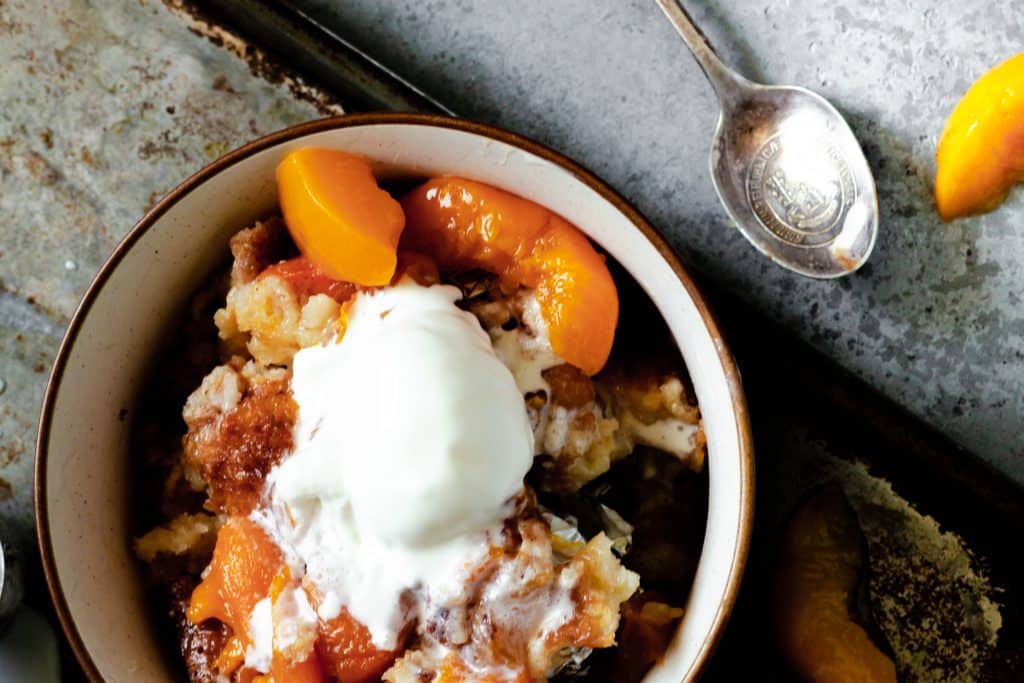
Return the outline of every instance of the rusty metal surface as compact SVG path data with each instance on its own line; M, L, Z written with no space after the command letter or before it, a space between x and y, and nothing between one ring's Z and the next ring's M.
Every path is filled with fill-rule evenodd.
M322 90L341 99L348 110L433 111L452 114L445 106L364 53L357 50L341 36L311 21L298 7L286 2L262 3L244 0L163 0L168 6L185 15L190 22L199 26L216 42L220 43L221 25L228 25L245 36L245 41L231 41L234 48L259 45L272 46L275 56L287 62L292 72L316 73ZM269 69L262 66L273 63L261 60L259 72L272 80L289 77L275 63Z
M262 133L341 109L335 101L300 83L274 74L263 55L216 28L188 22L157 1L96 3L85 0L4 0L0 5L0 195L0 514L25 534L31 525L32 446L44 382L65 324L92 276L120 238L155 200L178 182L224 152ZM215 42L195 33L202 28Z

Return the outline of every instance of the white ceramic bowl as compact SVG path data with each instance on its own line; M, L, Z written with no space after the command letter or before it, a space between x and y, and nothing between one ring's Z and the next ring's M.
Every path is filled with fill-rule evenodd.
M455 174L492 184L545 205L581 228L625 267L647 292L667 322L685 360L701 407L708 442L709 504L704 545L683 621L664 660L647 677L648 682L693 680L706 663L735 601L748 548L753 508L753 462L745 402L734 362L702 297L670 248L633 208L599 179L559 154L523 138L482 125L442 117L400 114L369 114L328 119L294 127L260 139L220 159L184 182L151 210L119 245L82 299L57 357L43 405L37 449L36 506L39 542L48 584L66 634L90 678L134 682L168 680L167 644L158 642L144 599L138 564L130 550L128 447L133 411L169 329L196 287L226 256L229 236L276 206L275 166L289 150L310 145L342 148L370 158L379 176Z

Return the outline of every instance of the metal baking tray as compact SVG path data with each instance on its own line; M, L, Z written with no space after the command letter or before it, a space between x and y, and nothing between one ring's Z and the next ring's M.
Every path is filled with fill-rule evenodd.
M902 680L1024 680L1024 557L1014 546L1024 535L1024 491L1020 487L742 302L697 273L697 278L717 314L741 370L752 417L757 466L755 534L740 600L705 680L745 680L755 662L758 681L793 679L772 637L771 586L779 540L789 514L808 493L823 483L839 483L859 517L867 544L866 599L874 631L896 657ZM416 88L284 0L164 0L194 27L217 42L224 33L239 39L242 55L262 77L298 79L322 93L324 99L348 111L391 110L452 113L441 102Z

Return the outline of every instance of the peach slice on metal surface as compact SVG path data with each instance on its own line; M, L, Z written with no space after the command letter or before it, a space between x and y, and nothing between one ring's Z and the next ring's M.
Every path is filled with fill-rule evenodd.
M397 245L405 220L399 203L378 185L369 162L359 156L338 150L317 148L303 148L289 153L276 169L280 204L288 230L304 255L317 265L330 278L365 286L388 285L395 271Z
M817 492L797 509L787 526L776 568L773 596L773 614L777 638L784 655L796 674L803 680L819 683L893 683L897 680L894 662L876 646L865 628L853 619L853 607L864 559L864 540L855 514L838 486L828 486Z
M593 376L603 367L609 355L618 318L618 292L603 258L580 230L546 208L515 195L481 183L453 177L432 178L401 199L407 222L401 240L401 247L431 255L442 270L482 269L498 276L503 287L525 286L534 289L553 350L563 359Z
M937 172L935 186L935 195L938 211L944 220L990 211L1002 202L1013 185L1024 180L1024 52L999 64L980 77L965 94L948 119L936 152Z

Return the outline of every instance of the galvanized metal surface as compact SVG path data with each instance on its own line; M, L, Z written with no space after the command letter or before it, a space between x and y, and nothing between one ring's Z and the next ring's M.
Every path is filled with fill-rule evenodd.
M46 377L63 330L80 295L114 245L157 198L207 162L256 135L340 109L324 97L314 102L292 96L298 84L255 77L246 61L189 30L185 21L158 2L93 3L86 0L7 0L0 4L0 187L0 514L25 535L31 526L32 451L37 415Z
M723 229L702 162L713 117L711 95L651 3L569 0L556 8L527 3L510 16L506 3L402 2L384 6L319 6L320 15L339 21L337 28L417 80L456 106L544 138L610 177L665 226L682 225L668 232L693 261L844 362L919 411L946 414L929 402L956 386L983 396L1002 379L1019 388L1020 361L1002 375L985 374L979 362L990 343L968 327L970 364L955 370L957 384L929 383L956 352L919 330L881 323L930 296L944 306L969 310L963 299L1020 274L1019 269L980 276L964 261L959 284L935 291L933 264L904 263L902 272L886 257L850 285L805 288L795 276L756 266L757 258L737 236ZM9 1L0 4L0 59L13 66L0 73L0 456L0 517L15 518L24 529L30 520L31 444L43 381L63 326L81 291L117 239L157 196L213 156L259 133L339 108L329 98L285 76L252 48L216 27L173 15L156 2L97 8L82 0L47 0L44 7ZM916 543L951 543L959 566L990 568L996 591L1018 565L991 551L1002 544L986 535L985 500L971 505L979 514L963 516L937 502L936 487L956 491L963 501L978 493L962 480L943 480L941 461L924 475L893 439L872 434L872 428L819 414L809 432L789 417L799 405L800 386L821 390L805 379L792 382L783 407L775 390L787 373L739 341L736 348L758 372L749 374L762 454L759 554L755 546L753 590L770 566L780 517L825 473L841 481L853 500L921 522L886 482L830 457L861 457L870 443L886 443L880 459L894 466L886 475L970 543L928 525ZM884 134L869 121L892 119L886 108L854 117L879 176L888 225L905 219L917 233L884 236L900 251L914 238L918 254L955 254L965 243L983 236L985 260L1013 263L1011 230L993 231L995 217L948 229L933 224L928 193L928 139L896 146L904 133ZM771 35L847 34L855 23L810 0L781 4L751 3L720 13L694 12L716 38L714 26L758 24L751 42L808 61L790 46L771 45ZM721 679L732 680L728 662L744 660L752 642L766 642L757 593L742 605L715 668ZM941 664L980 667L1004 616L1013 635L1020 614L1019 595L1000 592L988 610L975 654ZM891 608L881 623L890 640L921 632L911 613L914 599L882 591ZM633 98L658 88L698 119L674 121L656 114L664 103L648 101L640 119ZM985 606L992 589L983 570L966 592L950 593L952 603ZM806 82L833 97L866 97L857 77L844 84ZM1004 327L1014 320L1005 298L978 302ZM765 64L783 69L775 80L797 80L804 67L771 56ZM959 631L928 642L965 652L971 641ZM1001 438L1016 432L998 419L1004 403L967 419L998 422ZM823 66L857 74L855 60L833 44L837 57ZM894 355L901 341L931 348L927 359ZM922 292L900 294L899 282L910 279L928 284ZM778 28L804 11L816 22ZM881 49L888 61L869 68L891 70L895 54ZM860 315L863 297L884 305ZM906 586L941 585L924 574ZM605 56L599 61L583 53L599 43ZM656 57L646 65L627 64L650 51ZM891 30L868 22L853 33ZM614 129L602 149L592 135ZM877 16L880 6L869 4L859 18ZM186 25L212 38L212 44L187 32ZM883 499L864 498L868 490L887 492ZM782 358L782 337L768 345ZM1018 653L1019 638L999 645ZM531 30L531 23L550 24L552 30ZM986 24L961 36L968 43ZM889 355L865 358L877 346ZM249 55L249 67L229 51ZM955 330L958 325L940 321L937 328ZM480 86L470 95L459 83ZM915 547L901 538L899 552ZM737 43L719 40L729 53ZM973 385L964 378L982 372ZM938 21L925 11L923 23Z
M822 279L845 277L863 266L873 250L878 230L878 205L873 173L848 123L830 103L812 90L799 86L757 84L723 63L678 0L657 0L660 8L685 42L715 90L721 112L711 146L710 165L714 185L724 209L742 235L770 261L799 274Z
M725 60L759 81L805 85L822 93L848 117L876 173L881 211L880 235L873 257L861 272L840 282L811 282L764 261L730 225L715 196L705 159L717 116L714 96L687 50L651 0L521 0L515 3L454 0L396 0L388 3L299 0L295 3L461 113L531 135L581 160L632 199L662 229L686 259L839 362L1015 478L1024 483L1024 317L1024 193L1018 192L995 214L942 225L934 210L931 195L934 148L946 116L973 79L999 60L1024 49L1024 15L1014 0L784 0L689 0L684 2Z
M852 119L878 175L884 221L878 251L865 271L846 283L809 283L760 261L728 227L711 189L703 159L714 118L714 96L652 3L586 2L464 5L455 1L333 4L303 0L302 5L429 90L443 94L459 109L534 135L584 160L637 201L690 260L837 359L1016 478L1024 482L1024 431L1017 428L1024 401L1024 311L1018 294L1024 275L1019 225L1024 209L1019 195L996 214L947 226L938 223L929 197L934 142L944 116L974 75L1017 48L1022 19L1010 3L921 2L889 12L889 2L866 3L855 12L817 0L689 6L726 57L755 77L814 86L838 103ZM9 1L0 6L0 94L0 286L0 507L28 523L29 450L45 372L73 304L113 244L160 193L219 153L258 133L317 115L318 107L286 96L290 85L252 78L245 63L193 34L158 2L92 4L83 0Z

